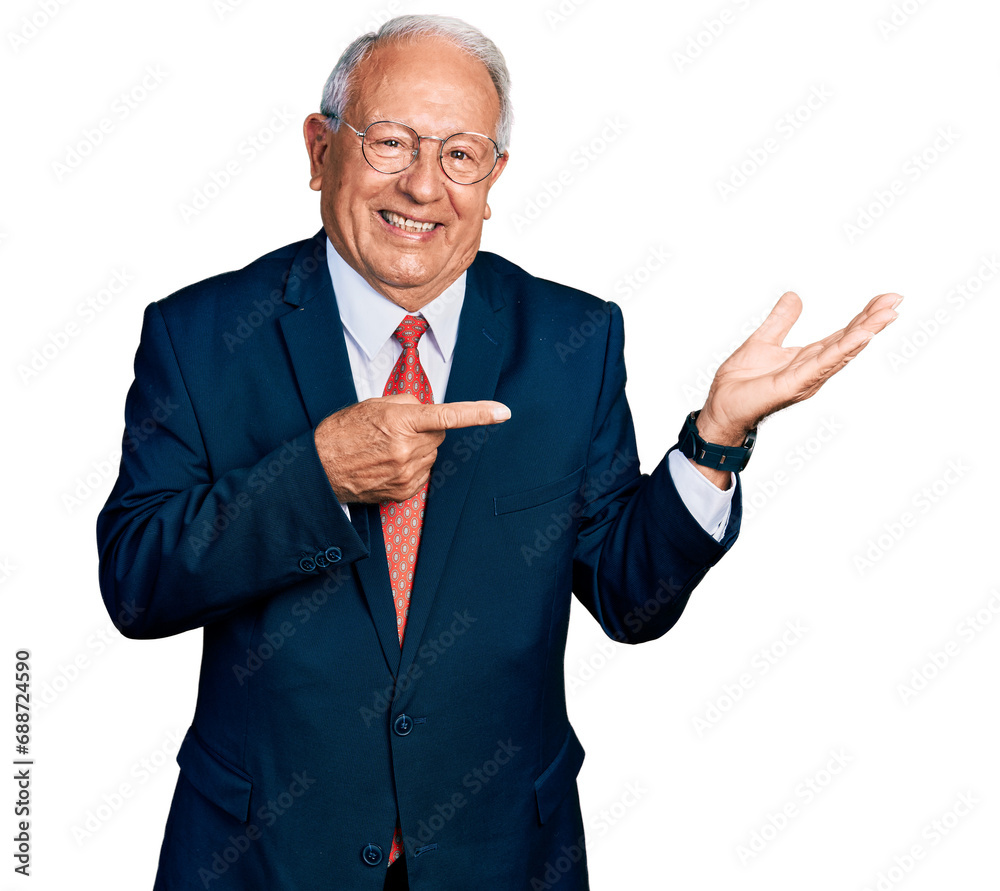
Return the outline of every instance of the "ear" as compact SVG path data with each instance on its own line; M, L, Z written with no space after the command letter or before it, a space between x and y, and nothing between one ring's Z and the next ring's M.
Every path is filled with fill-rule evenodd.
M325 115L314 113L306 117L303 126L303 133L310 162L310 188L317 191L321 190L327 152L331 150L330 141L333 134L327 127Z
M487 180L487 196L489 191L495 183L505 168L509 158L509 153L505 152L497 161L496 165ZM484 220L489 220L492 214L491 208L487 202L484 208Z
M492 187L505 168L509 160L509 151L503 153L497 161L497 163L490 175L488 179L489 187Z

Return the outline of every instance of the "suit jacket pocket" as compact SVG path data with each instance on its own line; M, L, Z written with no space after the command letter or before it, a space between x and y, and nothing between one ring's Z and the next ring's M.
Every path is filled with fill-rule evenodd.
M248 821L252 783L252 777L213 751L205 744L192 726L188 731L180 748L176 759L183 775L206 798L243 823Z
M581 467L571 473L553 482L524 491L494 498L494 512L496 516L542 505L575 492L582 484L585 467Z
M570 725L567 730L566 738L559 752L534 783L539 819L543 825L556 809L575 782L577 776L584 760L585 752L574 731Z

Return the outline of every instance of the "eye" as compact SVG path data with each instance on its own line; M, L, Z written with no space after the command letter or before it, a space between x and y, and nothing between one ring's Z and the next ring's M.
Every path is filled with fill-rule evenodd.
M465 164L470 163L474 164L478 162L483 153L478 147L470 143L451 144L447 148L447 156L452 162Z

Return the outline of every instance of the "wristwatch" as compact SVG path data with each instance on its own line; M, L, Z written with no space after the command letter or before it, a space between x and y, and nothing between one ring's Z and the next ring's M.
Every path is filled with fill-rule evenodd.
M684 455L700 465L714 469L739 472L745 468L752 454L756 438L757 427L750 431L741 446L725 446L705 441L699 434L696 423L700 411L694 411L688 414L679 435L679 449Z

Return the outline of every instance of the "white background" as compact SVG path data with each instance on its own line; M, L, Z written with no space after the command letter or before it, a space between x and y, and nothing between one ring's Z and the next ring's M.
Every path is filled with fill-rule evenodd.
M113 633L98 593L93 523L117 472L123 407L144 306L185 284L247 262L320 227L299 125L318 105L322 83L346 42L394 12L457 13L485 30L505 52L513 76L516 122L509 166L493 193L483 244L538 274L617 300L625 311L632 409L646 471L674 441L685 411L699 406L714 368L786 288L798 290L806 307L788 342L805 343L840 327L877 292L904 293L901 317L817 397L766 422L744 481L748 506L739 543L697 590L680 624L662 640L634 649L606 643L586 611L575 608L567 660L571 716L589 755L579 779L594 888L875 889L919 889L995 887L1000 793L996 717L1000 600L994 554L996 422L994 360L998 248L997 6L986 1L805 3L786 0L751 2L440 2L433 11L404 2L350 5L294 0L178 0L168 6L99 0L56 7L14 0L0 16L4 124L0 242L4 479L0 552L3 613L1 654L12 700L15 649L33 652L33 887L150 888L176 770L172 755L193 711L201 635L132 643ZM85 306L122 271L129 283L89 318ZM6 841L2 887L24 887ZM238 172L224 189L210 189L213 175L235 160ZM0 751L13 760L13 709L8 710ZM4 839L15 831L11 805L2 806ZM111 127L96 146L92 131L105 117ZM748 159L772 138L762 166ZM215 197L186 215L198 192ZM908 694L915 672L933 677Z

